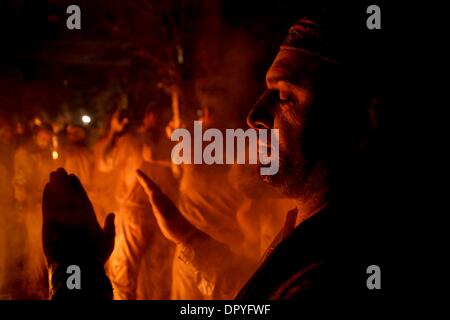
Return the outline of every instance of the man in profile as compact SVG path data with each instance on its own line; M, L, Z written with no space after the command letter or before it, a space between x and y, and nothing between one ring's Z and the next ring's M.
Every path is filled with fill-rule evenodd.
M336 11L301 19L292 26L266 76L267 89L248 115L247 122L254 129L280 129L279 172L274 175L263 176L263 180L297 202L297 208L287 213L285 225L270 247L257 271L246 266L245 259L232 253L228 248L215 245L215 240L193 227L164 196L156 185L142 173L138 174L141 183L147 192L163 234L179 246L180 259L194 268L197 276L202 279L202 288L215 291L235 292L238 299L335 299L367 293L365 269L371 264L365 255L367 253L374 257L370 228L367 223L374 205L369 199L374 197L371 187L376 187L367 174L374 131L377 127L378 101L372 82L363 72L373 77L374 73L365 68L368 61L364 59L358 24L352 24L358 15L350 16L348 21ZM241 261L241 280L231 277L237 261ZM205 262L201 257L211 252L214 247L214 257ZM218 266L225 270L228 264L229 272L216 273ZM367 246L360 248L362 242Z

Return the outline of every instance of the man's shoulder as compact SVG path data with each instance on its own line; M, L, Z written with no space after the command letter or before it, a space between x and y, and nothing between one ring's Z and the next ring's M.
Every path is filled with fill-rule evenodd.
M326 260L315 262L313 262L299 269L295 272L288 276L286 280L278 285L270 295L270 300L296 300L310 296L312 292L317 290L324 291L326 284L325 279L328 278L329 268L328 264Z
M342 241L340 234L344 232L334 218L335 210L326 209L299 225L291 234L280 243L266 259L238 297L245 299L254 297L276 299L312 299L316 297L320 299L333 295L345 280L349 271L353 270L350 265L352 262Z

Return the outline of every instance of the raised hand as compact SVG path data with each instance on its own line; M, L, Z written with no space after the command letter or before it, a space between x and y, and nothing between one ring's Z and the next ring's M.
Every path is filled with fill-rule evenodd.
M144 189L149 198L154 214L161 231L165 237L176 244L185 243L189 241L193 236L201 234L201 231L194 227L181 213L173 203L160 189L151 179L140 170L137 170L137 179Z
M66 171L61 168L50 174L50 180L44 188L42 205L43 213L43 230L42 234L44 251L49 266L75 261L89 262L104 264L112 253L114 246L115 231L114 220L114 214L109 214L105 220L104 228L102 229L97 221L92 205L78 178L74 174L68 175Z
M111 122L110 129L112 134L115 134L120 133L124 131L129 122L129 119L126 117L125 116L122 120L121 117L121 112L119 111L115 111L112 117Z

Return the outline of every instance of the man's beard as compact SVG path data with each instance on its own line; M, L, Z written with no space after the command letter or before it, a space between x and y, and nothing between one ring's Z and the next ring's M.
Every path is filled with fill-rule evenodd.
M329 171L325 162L319 161L307 162L299 153L291 154L286 157L286 153L282 154L280 152L279 167L278 174L261 176L261 179L266 183L278 189L285 197L298 199L301 198L308 198L309 196L314 194L326 184L329 178Z
M298 154L289 156L286 156L286 154L280 154L279 163L279 171L274 175L261 175L262 181L278 189L284 195L290 198L296 198L302 194L303 190L303 182L305 175L305 169L304 171L305 164L302 158Z

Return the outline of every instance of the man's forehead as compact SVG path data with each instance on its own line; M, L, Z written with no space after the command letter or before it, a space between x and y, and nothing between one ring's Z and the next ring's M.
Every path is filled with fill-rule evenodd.
M287 82L295 85L302 86L310 83L310 80L314 77L316 72L318 72L322 64L319 57L297 50L291 50L282 49L278 53L274 61L266 74L266 83L268 87L280 82Z

